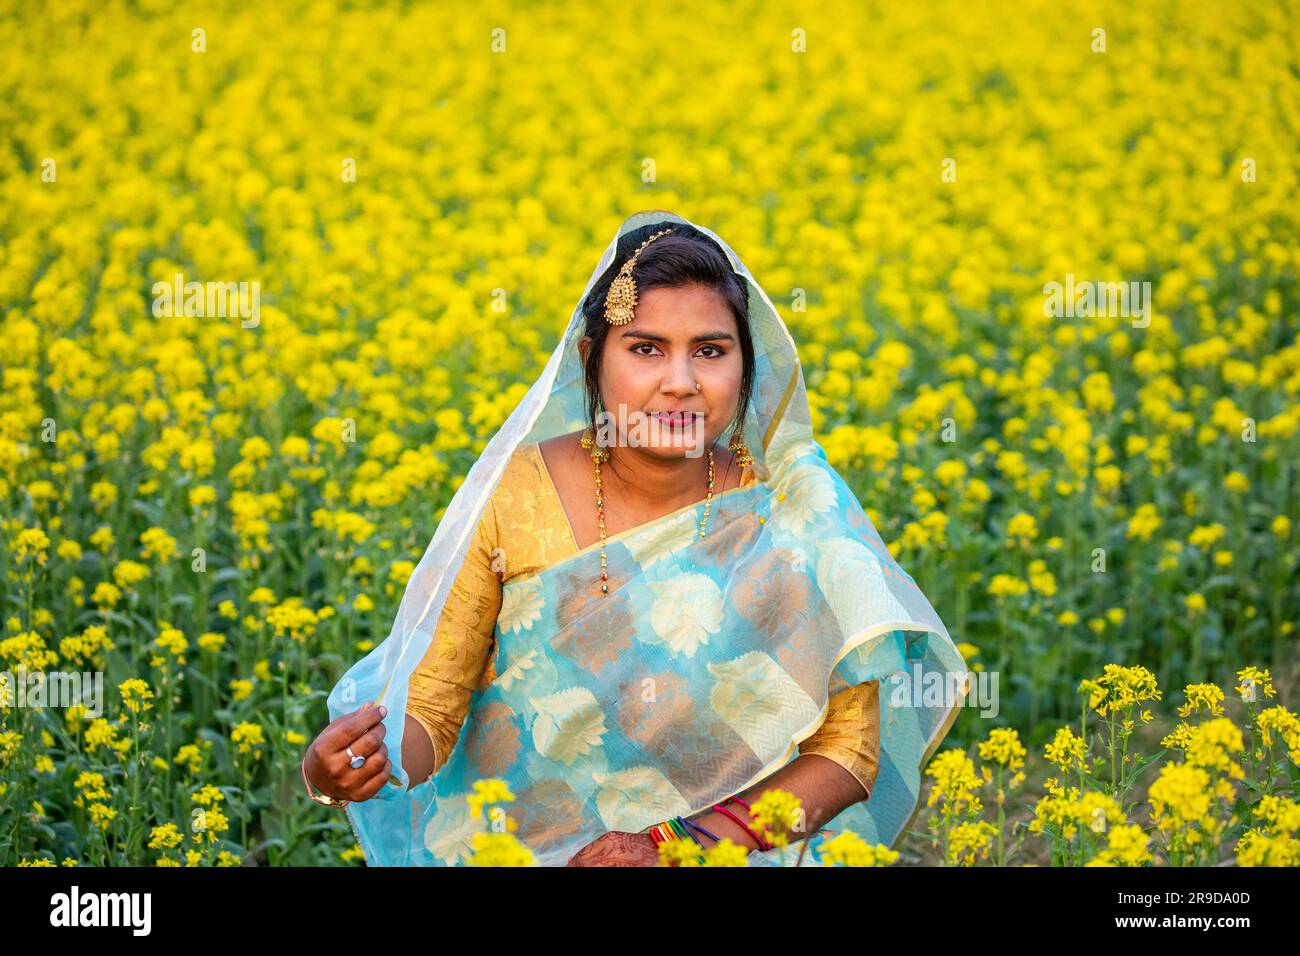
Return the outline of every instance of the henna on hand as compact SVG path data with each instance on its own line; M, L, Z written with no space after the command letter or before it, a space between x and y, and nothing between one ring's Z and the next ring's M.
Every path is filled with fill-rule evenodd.
M649 834L612 831L601 836L578 852L566 865L571 866L604 866L623 867L658 866L658 848Z

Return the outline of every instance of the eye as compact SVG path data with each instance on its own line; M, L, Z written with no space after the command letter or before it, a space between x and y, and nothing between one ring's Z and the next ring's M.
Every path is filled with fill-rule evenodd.
M706 344L700 347L703 349L712 349L714 354L708 354L703 357L710 358L720 357L725 354L726 351L717 346L712 344Z
M650 352L645 352L637 351L643 348L656 349L652 342L642 342L632 347L631 351L635 353L648 356L654 354Z

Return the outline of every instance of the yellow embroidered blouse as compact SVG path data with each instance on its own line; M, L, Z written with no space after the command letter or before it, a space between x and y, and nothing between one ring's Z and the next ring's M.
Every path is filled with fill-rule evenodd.
M501 605L502 585L515 577L533 574L578 552L577 542L537 443L519 445L508 464L483 514L468 553L450 591L428 649L409 679L407 712L424 727L434 747L435 770L444 764L458 740L474 691L485 689L495 678L495 624ZM800 754L820 754L848 770L870 795L879 767L878 680L843 689L830 697L828 714L816 732L798 745ZM509 542L509 562L493 561L503 543ZM742 473L741 487L758 480L751 470Z

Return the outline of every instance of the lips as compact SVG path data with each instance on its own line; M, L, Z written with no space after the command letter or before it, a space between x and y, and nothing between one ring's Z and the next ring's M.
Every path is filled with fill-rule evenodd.
M652 417L661 425L672 428L679 428L694 423L696 417L700 416L704 413L683 411L651 412Z

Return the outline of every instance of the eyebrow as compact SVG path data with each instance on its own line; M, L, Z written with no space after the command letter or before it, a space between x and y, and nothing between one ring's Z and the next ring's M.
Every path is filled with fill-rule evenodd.
M693 337L689 342L696 343L712 340L723 340L731 342L735 342L735 337L726 331L716 331ZM670 340L666 336L629 330L622 333L622 338L637 338L653 342L666 343Z

